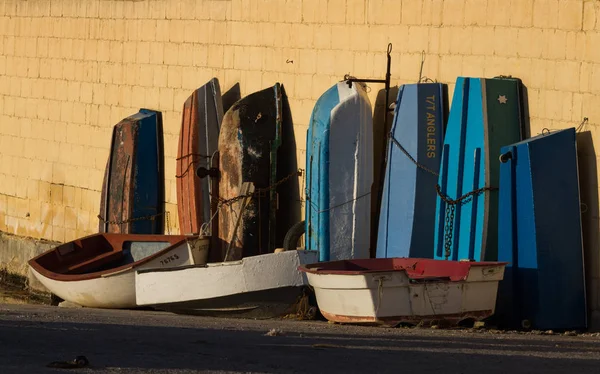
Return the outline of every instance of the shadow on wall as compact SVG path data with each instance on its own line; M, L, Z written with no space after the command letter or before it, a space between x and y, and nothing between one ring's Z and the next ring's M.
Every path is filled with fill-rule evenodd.
M301 212L300 189L299 182L297 177L292 177L280 186L277 190L279 197L279 205L277 211L277 224L275 244L277 248L282 248L284 238L287 232L293 225L301 220ZM282 105L283 113L281 135L281 145L278 151L277 181L281 180L298 170L297 157L297 149L293 125L293 120L287 95L284 86L281 84L282 98Z
M222 100L223 110L225 114L231 107L234 103L241 99L241 95L239 82L233 85L229 90L222 94Z
M379 216L380 200L383 190L383 184L385 172L385 160L387 149L387 135L390 131L393 121L394 111L387 111L387 124L384 128L385 110L385 99L386 101L385 89L380 89L377 95L374 107L373 122L373 145L374 159L373 157L374 166L373 171L374 175L371 193L371 244L370 251L371 257L375 257ZM388 106L395 102L397 98L399 87L394 85L389 91Z
M526 139L531 137L530 117L528 101L528 89L526 85L522 82L521 89L521 94L523 106L523 112L521 115L523 125L522 132L522 139Z
M581 210L582 230L586 280L587 306L589 311L596 309L598 303L597 296L597 280L593 279L600 271L598 265L600 258L598 251L600 240L600 234L598 230L599 205L598 190L597 158L593 142L591 131L577 132L577 143ZM600 330L600 316L595 317L591 314L588 314L588 325L590 330L595 331Z

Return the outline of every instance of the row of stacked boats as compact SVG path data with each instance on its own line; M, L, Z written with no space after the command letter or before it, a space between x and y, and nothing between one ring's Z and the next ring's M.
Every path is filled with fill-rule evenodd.
M450 107L446 85L437 83L406 84L399 88L390 129L375 122L365 84L347 78L335 84L315 103L306 138L306 170L298 170L291 115L282 84L227 102L215 78L200 88L184 103L177 161L177 199L180 235L162 235L165 229L162 121L160 112L144 109L115 125L102 193L99 233L62 245L29 261L33 272L50 291L65 300L89 307L128 308L144 306L184 313L223 313L270 316L293 312L311 287L322 315L335 322L399 324L495 318L498 325L561 329L585 328L587 323L575 128L528 136L525 94L521 80L509 77L481 78L458 77ZM305 219L300 220L299 189L304 187ZM385 133L385 149L378 149L373 133ZM377 153L386 153L381 162L375 162ZM377 169L386 170L376 179Z

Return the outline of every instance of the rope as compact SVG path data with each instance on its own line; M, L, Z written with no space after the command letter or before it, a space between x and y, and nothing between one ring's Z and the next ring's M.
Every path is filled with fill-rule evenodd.
M176 161L183 160L184 158L193 157L197 157L206 159L210 159L213 157L197 153L190 153L177 158L176 157ZM181 178L185 176L186 176L189 171L191 166L195 164L200 161L193 159L188 165L184 172L180 175L175 175L176 178Z
M388 135L391 140L415 165L423 170L428 172L434 175L435 176L439 176L439 173L436 172L418 163L409 153L395 138L392 134L391 131Z
M220 210L220 206L218 206L214 213L207 222L203 223L200 227L200 236L208 236L213 219L216 217ZM211 235L212 233L212 232L210 233Z
M125 220L117 221L113 221L107 220L99 214L97 216L101 223L106 223L114 225L120 225L128 223L137 221L146 220L154 221L157 216L165 215L166 224L167 228L167 232L170 236L171 231L170 222L170 211L165 211L165 212L149 215L139 217L131 218Z
M588 122L588 117L584 117L582 121L578 127L576 128L576 132L581 132L579 131L583 130L584 125Z
M131 222L143 220L155 220L155 218L161 215L165 214L165 212L161 213L133 218L125 219L127 220L117 221L113 221L105 220L100 214L96 216L102 223L106 223L116 225L120 225Z
M241 195L228 199L223 199L216 197L219 201L219 207L233 204L234 203L247 197L254 197L259 195L265 192L275 189L279 186L287 181L292 177L303 171L299 169L291 173L277 182L272 185L268 187L256 189L253 193Z
M425 60L425 52L426 51L422 50L421 57L420 69L419 74L419 78L418 82L421 82L422 78L422 74Z
M205 155L197 153L191 153L184 155L180 157L176 158L176 161L192 156L194 156L202 158L210 159L212 156Z

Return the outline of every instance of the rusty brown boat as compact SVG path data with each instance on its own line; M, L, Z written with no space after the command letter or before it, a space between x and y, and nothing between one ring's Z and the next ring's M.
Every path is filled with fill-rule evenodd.
M223 116L223 106L218 78L214 78L191 94L184 104L177 159L177 177L176 181L179 224L181 234L199 234L203 223L209 223L211 215L211 184L209 178L198 178L195 172L198 167L210 168L211 158L217 150L219 130Z

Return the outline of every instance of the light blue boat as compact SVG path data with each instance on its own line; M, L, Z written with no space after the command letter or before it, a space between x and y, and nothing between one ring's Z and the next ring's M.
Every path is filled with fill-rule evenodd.
M491 79L458 77L456 83L445 136L440 176L438 180L441 195L446 198L437 197L434 245L434 259L457 260L468 259L476 261L495 261L497 257L497 237L499 168L498 159L501 147L520 141L522 137L522 87L520 79L508 78L497 78ZM455 203L460 197L465 197L459 203ZM478 193L466 195L474 191Z
M498 290L497 318L503 326L511 328L525 327L537 329L582 329L587 328L586 298L576 141L576 133L574 127L564 130L540 135L512 145L502 148L500 172L500 188L498 260L509 262L505 269L505 277Z
M370 194L373 181L373 144L372 135L373 129L372 108L363 84L354 82L350 88L346 82L339 82L326 91L318 100L313 110L307 134L306 177L306 201L305 236L307 249L319 251L319 261L369 258L371 214L370 210L371 198Z
M447 113L447 93L445 85L436 83L402 85L398 93L394 118L391 130L392 137L388 142L388 154L379 221L376 256L380 258L403 257L432 258L433 254L436 201L436 186L439 172ZM414 161L423 166L426 170L417 166Z

